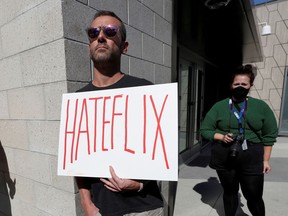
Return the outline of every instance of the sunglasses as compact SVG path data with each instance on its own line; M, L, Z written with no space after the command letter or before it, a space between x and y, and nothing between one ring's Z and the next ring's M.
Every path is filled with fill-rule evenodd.
M101 26L94 28L89 28L87 29L87 33L90 39L94 39L98 37L102 29L104 34L107 37L114 37L116 35L119 28L117 26L109 25L107 26Z

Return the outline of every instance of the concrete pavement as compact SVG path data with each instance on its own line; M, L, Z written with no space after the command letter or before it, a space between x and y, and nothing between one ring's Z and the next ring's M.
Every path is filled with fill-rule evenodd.
M224 216L222 197L222 189L215 171L211 169L208 165L210 155L208 146L200 155L187 165L183 165L180 167L179 180L178 182L176 196L174 212L174 216ZM266 216L284 216L288 215L288 141L288 137L278 137L277 142L273 148L272 155L270 161L272 168L271 172L265 176L264 192L264 196L263 196L266 207ZM250 216L251 214L247 207L245 199L240 191L239 195L240 199L240 204L236 216Z

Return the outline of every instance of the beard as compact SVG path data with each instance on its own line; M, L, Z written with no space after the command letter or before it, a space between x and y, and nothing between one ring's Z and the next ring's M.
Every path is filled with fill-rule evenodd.
M95 66L97 66L104 67L109 65L115 63L121 54L119 50L113 50L109 47L107 45L107 49L103 50L99 49L98 51L97 46L95 50L90 50L90 56Z

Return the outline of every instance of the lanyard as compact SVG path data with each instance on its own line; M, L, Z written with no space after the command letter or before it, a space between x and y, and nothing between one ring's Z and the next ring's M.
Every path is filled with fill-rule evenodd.
M229 104L231 112L234 114L237 119L238 123L239 134L242 135L244 131L242 125L242 117L245 112L246 112L247 108L247 100L243 100L245 101L243 102L240 110L238 114L238 110L234 108L236 107L234 105L231 98L230 100L229 98Z

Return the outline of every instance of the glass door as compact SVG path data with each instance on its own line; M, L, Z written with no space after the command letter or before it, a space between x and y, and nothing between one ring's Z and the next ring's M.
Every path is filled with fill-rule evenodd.
M201 112L202 96L202 72L197 70L197 64L183 60L180 60L179 69L179 131L179 153L191 148L198 143L199 135L199 129Z

